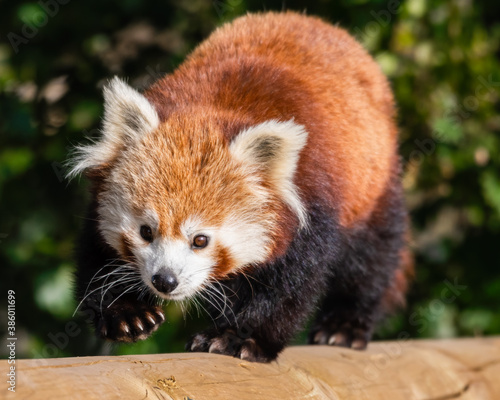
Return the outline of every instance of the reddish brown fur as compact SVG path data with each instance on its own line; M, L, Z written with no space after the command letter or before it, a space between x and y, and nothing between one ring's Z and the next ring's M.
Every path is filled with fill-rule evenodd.
M126 260L133 260L136 258L135 257L132 250L133 246L131 240L124 234L123 233L121 240L121 249L119 249L123 259Z
M407 293L409 284L413 279L415 274L414 267L414 260L410 250L408 247L404 247L400 253L400 267L394 272L394 276L382 299L382 308L387 312L392 312L397 309L406 305L406 301L405 294ZM406 242L408 245L410 241L410 235L407 231Z
M179 69L156 84L145 94L156 106L162 120L170 118L174 112L186 115L205 115L221 121L220 110L224 110L236 126L248 126L271 119L287 120L294 118L295 122L304 125L309 133L308 144L301 154L295 181L306 202L320 192L339 213L341 224L349 227L368 217L385 188L389 178L392 159L396 153L396 129L394 123L393 99L387 82L377 65L359 44L343 30L325 23L319 19L291 13L281 14L268 13L263 15L248 15L220 28L195 50ZM223 132L230 140L239 130L234 129ZM328 181L318 177L321 170L327 173Z
M414 261L408 248L401 250L401 261L400 268L395 271L393 279L391 281L391 285L387 288L381 301L382 308L385 312L389 313L406 305L405 295L408 289L409 283L414 279Z
M214 273L212 274L213 278L218 279L227 275L234 267L234 262L227 248L223 246L219 246L216 250L217 257L217 261L214 269Z
M146 207L158 211L160 224L157 231L162 237L181 238L180 226L196 210L207 226L219 226L228 210L243 202L247 192L236 164L231 158L229 152L222 144L222 139L214 134L219 129L208 120L194 117L188 120L172 116L166 124L161 126L159 134L146 135L137 145L127 149L123 158L128 165L136 165L140 168L134 168L134 174L130 176L130 170L123 170L125 182L129 176L135 177L130 184L134 209L139 213ZM226 209L221 209L220 204L225 204ZM147 159L142 155L148 154Z

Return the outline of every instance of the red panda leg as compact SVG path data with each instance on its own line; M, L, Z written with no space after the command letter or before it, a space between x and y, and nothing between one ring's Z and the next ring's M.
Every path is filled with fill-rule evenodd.
M405 295L408 288L408 282L413 278L413 263L407 248L403 248L400 254L400 263L389 281L388 285L383 292L381 298L375 297L371 298L360 293L341 296L337 293L332 293L324 300L322 310L309 335L309 342L315 344L324 344L348 347L355 349L364 349L370 341L375 324L383 317L394 312L405 305Z
M395 173L394 179L378 202L376 209L369 220L364 224L344 232L345 241L343 245L345 252L340 262L332 266L333 275L329 281L327 292L309 336L309 343L335 345L362 349L366 347L371 338L375 326L385 314L394 311L399 301L404 298L406 287L408 257L402 257L406 252L407 217L403 202L402 191Z
M369 310L362 310L361 307L356 308L356 300L351 297L342 298L338 296L329 298L329 301L334 301L339 304L337 307L325 302L323 307L327 306L330 311L326 313L322 310L311 330L309 336L309 343L314 344L342 346L360 350L366 347L371 338L379 310L379 304L375 303Z

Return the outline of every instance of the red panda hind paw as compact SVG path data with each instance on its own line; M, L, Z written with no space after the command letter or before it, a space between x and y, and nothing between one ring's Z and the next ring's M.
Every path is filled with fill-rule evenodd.
M148 338L166 320L163 311L160 307L145 305L124 307L108 309L104 310L100 318L97 322L97 333L101 338L113 341L122 342L134 342Z
M346 347L358 350L363 350L366 348L371 337L371 330L360 328L356 328L349 324L344 324L336 329L323 328L315 330L311 333L309 342L312 344Z
M257 362L269 362L275 359L276 355L267 354L258 344L256 340L252 338L241 338L236 335L235 330L228 329L221 334L216 334L210 330L195 335L186 345L186 350L193 352L207 352L215 354L220 354L232 356L246 361Z

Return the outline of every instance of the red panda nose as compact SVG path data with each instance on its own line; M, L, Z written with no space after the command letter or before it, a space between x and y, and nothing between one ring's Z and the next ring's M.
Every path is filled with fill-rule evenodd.
M174 273L170 269L165 269L159 273L154 275L151 280L153 285L159 292L167 294L171 292L178 286L178 282Z

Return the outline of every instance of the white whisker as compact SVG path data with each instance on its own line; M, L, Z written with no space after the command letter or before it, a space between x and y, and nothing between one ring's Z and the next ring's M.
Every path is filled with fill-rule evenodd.
M142 282L139 282L131 286L127 289L122 292L119 296L110 303L107 307L108 308L121 297L125 294L131 291L132 290L137 288L141 286L142 284Z
M136 267L132 264L115 264L121 260L115 259L111 260L94 274L88 283L81 301L78 304L74 311L73 316L77 313L83 303L92 295L99 291L101 292L100 301L100 309L102 313L102 303L107 292L116 285L122 285L135 283L131 287L135 288L139 287L142 282ZM99 275L105 268L114 268L112 271ZM98 286L89 291L93 283L96 283L101 281ZM123 295L123 293L111 302L112 305L117 299ZM125 292L133 290L129 286ZM118 278L108 282L111 277Z

